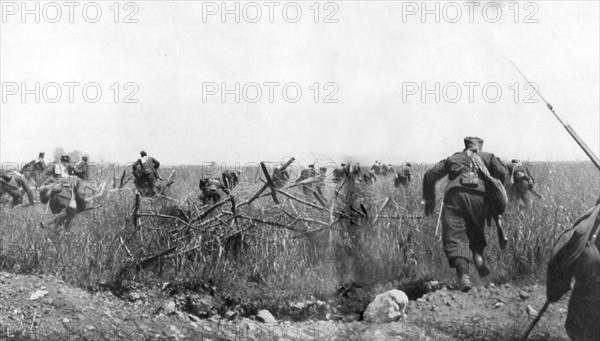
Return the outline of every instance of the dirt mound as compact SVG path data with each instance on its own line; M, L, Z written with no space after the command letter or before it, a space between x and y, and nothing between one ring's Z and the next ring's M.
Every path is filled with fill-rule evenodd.
M135 290L120 298L107 291L92 293L66 285L63 281L51 276L18 275L1 272L0 277L0 340L64 340L66 335L71 340L189 340L205 339L220 340L447 340L516 340L533 317L527 307L538 309L543 305L545 289L539 285L520 288L509 285L476 287L468 294L444 287L408 303L407 318L398 322L380 325L357 321L352 322L307 320L302 322L285 321L276 315L278 322L267 324L231 312L223 314L211 310L211 299L199 298L190 304L189 299L170 295L164 290ZM550 307L534 331L531 340L567 340L563 326L566 315L566 298ZM199 318L203 313L210 318ZM186 309L191 305L195 310Z

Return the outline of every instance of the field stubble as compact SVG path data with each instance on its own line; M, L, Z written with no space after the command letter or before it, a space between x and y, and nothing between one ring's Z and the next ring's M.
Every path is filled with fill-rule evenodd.
M181 221L154 216L140 216L136 227L132 216L135 200L134 190L114 191L96 201L102 207L77 215L68 230L39 229L39 223L49 217L44 206L14 209L2 208L0 227L0 268L15 272L52 274L71 284L96 291L104 283L130 281L150 285L168 282L194 287L207 283L216 287L229 306L245 306L248 313L264 308L276 310L283 301L310 297L329 298L342 286L355 283L374 292L395 287L404 288L412 299L419 293L410 291L414 283L433 279L444 282L454 281L454 273L448 267L439 236L435 235L437 217L421 218L421 177L417 173L407 188L394 188L390 176L370 186L360 185L361 190L355 201L356 205L363 203L368 214L358 220L359 224L339 223L331 225L332 213L327 210L320 210L279 195L281 205L275 205L268 195L238 210L243 217L234 224L231 215L214 212L188 226ZM508 249L500 250L494 229L486 228L489 246L486 250L493 272L485 282L504 283L536 282L545 279L545 270L555 238L580 215L592 206L600 192L600 180L594 168L587 163L538 163L536 169L537 190L545 199L535 199L531 211L520 212L512 205L504 216L505 230L509 240ZM166 194L172 199L142 200L139 212L165 214L184 211L187 218L199 217L197 181L203 176L200 168L177 168L176 182ZM233 192L238 203L249 198L263 182L245 179ZM306 198L297 187L287 191L296 197L317 204L314 198ZM324 194L329 200L339 184L326 183ZM343 211L345 203L338 198L335 208ZM438 184L438 199L442 197L443 184ZM175 250L159 257L151 257L171 249ZM387 198L391 199L385 209L381 209ZM230 211L228 202L222 211ZM141 265L142 259L153 259Z

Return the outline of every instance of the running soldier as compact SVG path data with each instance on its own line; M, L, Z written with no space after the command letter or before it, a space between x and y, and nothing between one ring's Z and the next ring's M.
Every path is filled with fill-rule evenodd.
M35 201L33 193L28 185L26 180L24 176L20 173L16 171L10 171L5 173L0 176L0 195L3 193L7 193L13 198L12 203L12 208L23 203L23 195L21 189L27 194L30 205L34 205Z
M141 189L145 187L151 197L155 195L155 183L157 179L161 179L158 170L160 166L160 162L156 159L147 155L146 151L141 151L140 154L141 158L134 163L132 167L134 179L134 183L136 188Z
M535 181L528 168L524 167L520 160L514 159L507 165L509 176L509 182L510 184L508 193L510 197L511 201L516 201L518 208L523 207L527 209L531 209L532 203L531 193L534 189Z
M425 173L423 183L423 197L425 201L425 213L428 217L433 214L436 204L435 184L447 175L450 180L444 194L441 216L444 249L450 266L456 269L460 288L464 292L471 290L471 284L469 274L469 260L471 255L480 277L486 277L490 272L484 256L484 249L487 245L484 231L487 214L485 198L485 184L483 178L472 161L469 152L475 153L480 157L492 176L504 182L506 170L502 162L492 154L482 151L483 140L476 137L466 137L464 141L465 149L452 155L441 161Z

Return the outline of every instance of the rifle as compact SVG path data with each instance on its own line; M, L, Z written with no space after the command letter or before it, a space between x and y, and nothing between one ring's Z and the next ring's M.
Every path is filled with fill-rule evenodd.
M520 339L520 341L524 341L526 340L533 329L539 321L541 317L547 309L550 303L547 299L544 304L544 305L535 318L530 324L525 332Z
M553 107L550 103L546 101L539 91L533 86L535 92L564 127L567 131L573 138L576 142L583 150L590 159L599 171L600 169L600 160L577 134L569 124L561 119L557 113L555 112ZM543 307L521 338L520 341L526 340L532 330L548 307L550 303L549 301L546 301ZM511 59L510 61L514 67L518 72L525 80L529 84L530 82ZM536 195L540 195L538 193L532 190Z
M554 115L576 142L583 150L590 159L595 166L600 170L600 160L587 145L577 134L573 129L567 122L562 120L559 115L555 112L553 106L548 102L545 99L541 94L536 87L532 86L535 92L546 105L547 107ZM512 60L509 60L515 68L528 84L532 84L529 81Z

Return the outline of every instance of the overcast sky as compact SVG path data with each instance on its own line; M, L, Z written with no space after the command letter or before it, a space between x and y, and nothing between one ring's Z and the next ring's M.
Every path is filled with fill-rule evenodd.
M210 16L213 3L186 1L138 1L126 8L122 2L117 17L112 1L89 4L86 18L82 14L82 5L74 8L71 24L67 7L62 6L62 17L55 24L56 9L40 1L40 24L33 15L21 16L20 2L2 1L0 76L2 84L0 156L3 163L33 160L41 150L50 155L56 147L87 152L92 160L133 161L142 148L165 164L201 164L208 161L225 162L275 161L293 155L303 164L313 161L313 154L342 162L351 157L367 165L376 160L392 163L437 161L461 149L464 136L473 135L485 139L484 149L505 159L544 160L584 160L588 159L543 103L526 103L532 92L511 65L511 58L597 154L600 150L599 63L599 1L571 1L503 2L501 16L495 21L497 7L489 5L482 14L483 2L474 8L472 19L464 2L426 2L430 9L440 5L439 24L433 14L421 18L420 2L362 1L320 2L318 24L313 1L287 5L287 17L281 14L286 1L273 8L273 24L269 17L269 7L258 1L263 16L254 24L256 6L240 2L240 24L229 14L223 24L220 12ZM96 104L84 99L81 93L84 84L95 82L103 91ZM240 82L240 102L231 93L223 101L211 84L224 84L232 90ZM32 90L40 82L40 104L30 94L22 101L22 83ZM295 83L303 92L297 103L288 103L297 95L290 85L287 98L282 95L283 85ZM63 96L54 104L49 101L56 97L54 82L59 84ZM78 82L71 104L67 82ZM87 23L94 19L95 4L103 10L97 23ZM267 82L277 82L271 104ZM255 83L259 84L263 95L256 103L249 102L257 97ZM114 102L115 83L120 83L118 104ZM319 83L318 103L314 103L315 83ZM436 82L439 86L439 103L435 102ZM136 103L123 103L131 93ZM127 15L138 23L123 23ZM423 100L423 83L430 92ZM91 99L96 96L92 86L88 92ZM303 10L297 17L295 4ZM468 90L474 89L472 104ZM487 98L481 93L486 85Z

